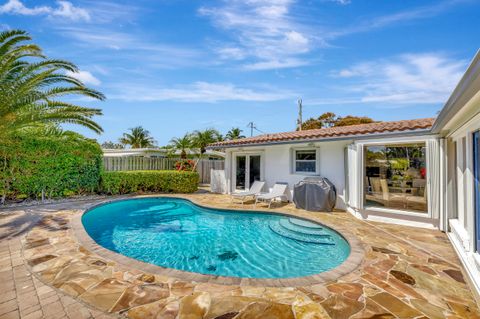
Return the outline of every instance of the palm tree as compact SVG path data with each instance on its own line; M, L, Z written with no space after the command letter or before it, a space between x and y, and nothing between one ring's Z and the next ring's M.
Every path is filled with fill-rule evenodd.
M221 140L222 136L221 135L217 130L213 129L207 129L203 131L196 130L192 135L192 145L195 147L200 149L200 155L203 155L206 151L206 147L210 144L218 141Z
M183 137L177 138L172 138L170 142L171 146L176 150L181 151L181 155L179 156L183 159L187 159L187 155L186 150L190 149L192 146L192 140L191 135L187 133Z
M73 64L67 61L46 58L42 53L41 48L34 44L26 42L32 40L27 32L19 30L0 31L0 140L9 134L22 130L47 125L56 125L64 123L77 124L88 128L98 133L102 132L102 128L91 118L102 113L100 109L88 108L59 100L59 98L68 95L80 95L104 101L105 96L98 91L88 88L79 80L72 76L66 74L66 72L78 72L78 68Z
M242 133L242 131L241 129L237 127L238 128L233 128L229 131L227 132L226 137L227 140L232 140L244 138L246 137L240 133Z
M124 145L123 144L115 143L111 141L105 141L105 142L101 144L101 148L104 149L123 149L124 147Z
M124 145L129 145L133 148L143 148L154 147L156 142L150 135L150 131L146 130L141 126L130 128L130 133L124 133L122 138L119 139L119 142Z

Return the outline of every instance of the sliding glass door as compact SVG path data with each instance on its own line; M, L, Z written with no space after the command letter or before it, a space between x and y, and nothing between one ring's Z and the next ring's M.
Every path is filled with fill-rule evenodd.
M235 174L236 180L235 185L235 189L241 190L245 190L246 175L246 161L247 157L245 156L236 156L236 162L235 169L236 167Z
M255 181L260 181L261 179L261 156L259 155L251 155L253 156L249 156L249 186L251 186L254 182Z
M244 190L249 189L254 182L261 179L261 155L236 155L235 158L235 170L234 174L235 178L235 190Z
M473 168L474 174L474 194L475 226L475 237L476 251L480 253L480 131L476 131L473 135L473 156L474 156L473 160L474 170Z

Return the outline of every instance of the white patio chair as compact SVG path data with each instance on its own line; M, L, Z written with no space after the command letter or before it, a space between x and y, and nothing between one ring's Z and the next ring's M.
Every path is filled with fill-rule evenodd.
M248 191L245 191L231 194L231 199L232 203L235 198L241 200L243 205L246 198L251 197L255 198L255 196L259 195L264 186L265 182L259 181L255 181L252 185Z
M286 193L288 186L289 185L285 184L276 183L273 187L271 192L265 194L261 194L257 196L256 195L255 207L257 203L261 201L268 202L268 208L272 207L271 206L271 203L277 198L281 198L286 195Z

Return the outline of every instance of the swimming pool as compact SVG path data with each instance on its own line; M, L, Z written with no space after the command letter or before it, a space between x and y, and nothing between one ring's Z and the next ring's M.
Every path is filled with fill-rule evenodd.
M337 267L350 255L350 245L339 233L323 225L285 215L254 212L204 208L184 199L167 197L156 197L116 201L95 207L82 215L82 223L89 236L98 244L114 252L145 262L168 268L204 274L249 278L286 278L306 276L320 273Z

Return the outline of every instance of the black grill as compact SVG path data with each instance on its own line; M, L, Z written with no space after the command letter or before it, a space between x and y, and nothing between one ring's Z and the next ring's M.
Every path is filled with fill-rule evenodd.
M336 199L336 188L327 178L317 177L308 177L295 185L294 188L293 200L297 208L304 209L310 211L325 211L330 212L334 210Z

